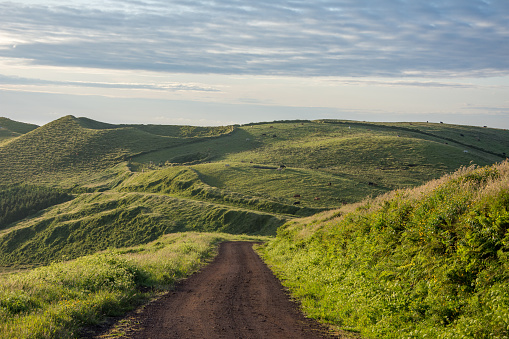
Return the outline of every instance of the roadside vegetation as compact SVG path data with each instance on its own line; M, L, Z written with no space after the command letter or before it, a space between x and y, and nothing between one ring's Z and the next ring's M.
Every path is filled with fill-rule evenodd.
M259 237L236 236L218 233L201 233L188 232L167 235L142 246L105 251L71 261L55 262L47 266L27 271L0 275L0 338L78 338L84 327L100 323L108 316L120 315L172 287L175 282L188 276L204 265L214 254L219 242L227 240L266 240Z
M366 337L482 336L497 337L486 332L488 328L504 331L498 317L509 316L494 304L505 303L506 276L507 218L507 163L485 168L504 160L509 146L509 130L427 123L373 123L341 120L287 121L216 127L146 125L115 125L67 115L41 127L0 118L0 273L4 273L0 287L0 337L26 337L33 329L34 338L73 337L80 325L100 321L96 314L128 308L146 295L139 288L163 285L166 280L153 277L152 266L164 267L165 251L177 251L181 237L190 247L202 237L190 232L216 232L203 235L208 243L206 253L226 234L277 237L262 251L302 302L309 314L343 328L361 331ZM153 263L160 256L161 264L137 263L135 253L150 253ZM96 280L87 273L95 265L106 269ZM66 276L79 278L75 272L83 272L83 283L66 282ZM209 254L199 254L190 261L202 262ZM465 169L450 174L473 163L481 167ZM32 324L23 332L22 323Z
M342 209L287 223L279 229L277 237L260 250L265 259L297 299L301 300L304 311L310 316L343 329L358 331L367 338L508 338L509 331L509 162L487 167L470 167L413 189L399 190Z

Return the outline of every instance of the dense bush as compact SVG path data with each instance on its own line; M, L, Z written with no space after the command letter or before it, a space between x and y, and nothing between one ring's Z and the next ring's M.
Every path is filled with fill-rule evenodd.
M72 197L64 191L60 190L37 186L25 185L16 185L18 186L4 187L0 187L0 229L6 228L8 224L20 220L41 210L51 206L57 204L70 200Z
M265 256L297 297L301 298L304 308L310 315L343 328L358 330L366 337L385 338L508 338L509 332L509 162L489 167L463 169L452 175L411 190L397 191L375 200L368 200L353 211L340 216L336 213L323 219L312 218L300 223L287 224L278 230L278 237L266 247Z

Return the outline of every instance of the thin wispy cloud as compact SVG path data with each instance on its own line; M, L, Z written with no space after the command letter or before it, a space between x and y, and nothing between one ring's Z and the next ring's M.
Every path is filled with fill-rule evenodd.
M24 59L29 64L191 73L314 76L435 76L463 76L489 74L507 75L509 70L509 3L505 0L484 1L480 0L445 0L440 2L392 0L380 1L356 0L326 1L264 0L249 2L234 0L212 1L164 1L154 0L124 1L80 1L66 2L29 0L14 2L0 1L0 57Z
M97 88L116 89L150 90L163 91L193 91L214 92L218 92L221 90L208 86L202 86L195 84L167 83L162 82L160 83L125 83L117 82L113 83L101 82L79 81L60 81L28 78L13 76L7 76L0 74L0 85L23 85L46 86L50 85L52 86L75 87Z
M473 89L481 87L475 84L468 83L452 82L429 81L401 80L379 80L356 78L349 78L347 79L340 79L328 80L331 82L338 84L348 85L367 86L386 86L393 87L397 86L402 87L411 87L446 88L469 89Z

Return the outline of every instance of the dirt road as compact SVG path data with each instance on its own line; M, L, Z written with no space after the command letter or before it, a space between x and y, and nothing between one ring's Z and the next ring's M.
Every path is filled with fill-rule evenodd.
M245 242L227 242L220 245L218 257L198 273L176 286L176 290L149 305L135 319L136 326L129 331L128 338L145 339L174 338L254 338L258 339L269 338L331 338L323 328L315 322L303 316L295 303L291 302L280 283L252 249L252 244Z

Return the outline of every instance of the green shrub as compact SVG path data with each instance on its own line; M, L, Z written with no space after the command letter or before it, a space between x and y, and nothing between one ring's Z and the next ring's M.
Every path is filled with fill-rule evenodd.
M301 223L291 223L281 227L275 240L269 242L263 251L265 257L295 296L301 299L304 311L316 318L343 328L359 330L365 337L382 338L502 338L509 337L509 240L509 162L489 167L463 169L452 175L411 190L393 192L383 197L366 201L353 211L327 218L314 226L314 219L307 219Z

